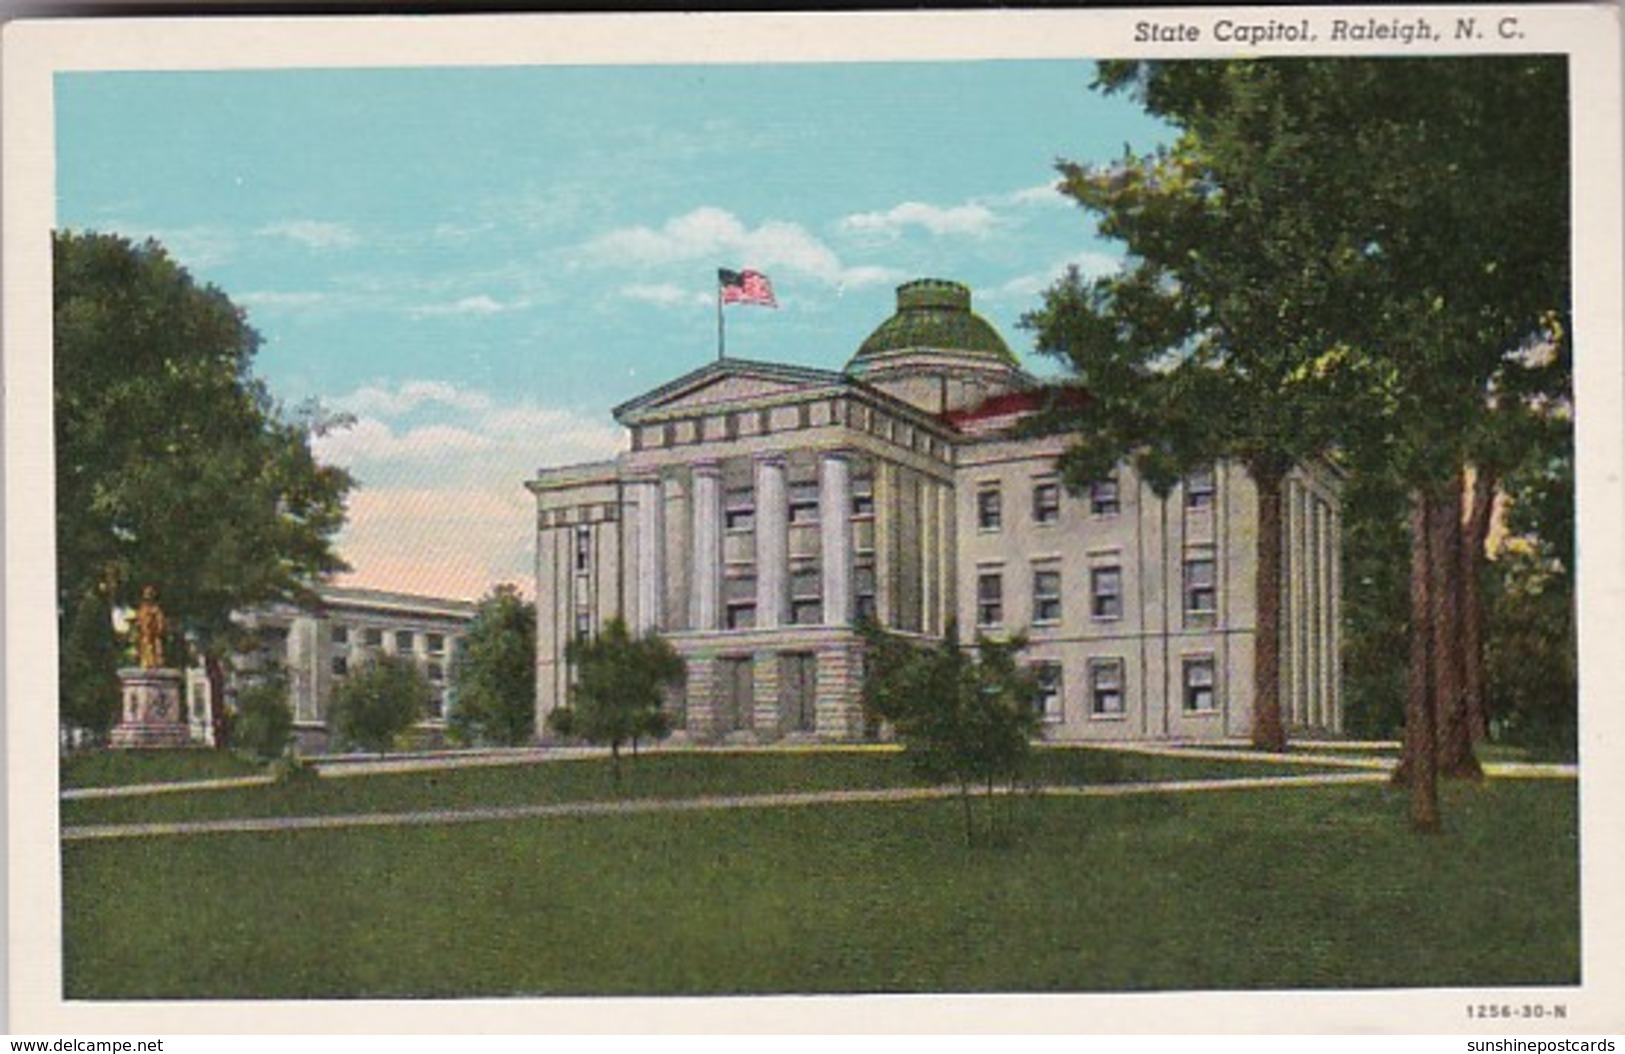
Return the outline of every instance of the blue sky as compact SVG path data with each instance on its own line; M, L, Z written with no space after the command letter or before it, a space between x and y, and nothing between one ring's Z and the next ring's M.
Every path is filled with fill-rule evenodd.
M357 417L354 427L320 441L319 453L361 479L340 549L355 568L347 583L473 598L501 580L529 586L531 512L523 481L539 467L613 455L621 445L610 407L715 358L715 269L753 267L771 276L781 309L728 308L730 354L838 369L894 306L894 286L917 276L956 278L973 286L976 305L1023 355L1031 342L1015 323L1069 262L1094 272L1115 266L1115 248L1098 240L1087 217L1053 190L1056 158L1103 162L1166 137L1131 101L1090 91L1091 62L1002 62L61 74L57 81L57 226L159 238L194 275L227 291L266 339L256 370L289 403L314 396Z

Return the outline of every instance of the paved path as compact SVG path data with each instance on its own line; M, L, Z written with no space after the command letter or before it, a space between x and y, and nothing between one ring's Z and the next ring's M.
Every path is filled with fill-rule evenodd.
M140 823L67 827L61 832L64 842L223 833L314 830L447 824L521 819L791 807L808 805L924 801L957 796L956 787L934 787L699 797L690 799L640 799L446 810L294 817L247 818L165 823ZM1041 796L1078 797L1118 797L1134 795L1376 783L1388 779L1384 772L1349 773L1048 787L1034 788L1030 793Z

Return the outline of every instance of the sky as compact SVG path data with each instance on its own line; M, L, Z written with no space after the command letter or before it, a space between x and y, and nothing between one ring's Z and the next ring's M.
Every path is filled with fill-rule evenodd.
M727 307L729 355L837 369L895 308L895 286L917 277L953 278L971 285L975 304L1034 371L1054 373L1017 323L1069 264L1095 274L1117 267L1121 250L1097 237L1091 218L1056 191L1056 159L1103 163L1169 138L1128 99L1090 91L1092 62L982 62L625 67L577 66L58 74L57 85L57 227L156 238L200 281L224 289L264 338L254 371L289 406L313 397L354 417L352 426L316 440L318 457L351 470L359 480L337 548L353 569L340 584L473 599L508 581L531 593L533 502L523 485L539 468L612 457L625 445L610 408L716 358L716 269L754 268L770 276L780 308Z

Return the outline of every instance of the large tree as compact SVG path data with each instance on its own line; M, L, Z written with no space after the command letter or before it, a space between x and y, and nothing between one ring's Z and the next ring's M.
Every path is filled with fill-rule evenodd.
M137 244L110 234L59 232L53 242L58 624L65 628L91 605L133 608L143 586L155 586L175 635L167 654L202 656L220 699L222 662L239 643L230 614L277 600L309 601L313 585L344 566L333 547L353 481L344 471L316 462L309 441L319 415L284 412L251 369L260 338L221 290L198 283L154 241ZM104 651L63 648L64 696L110 676ZM61 640L90 639L83 626Z
M1467 465L1494 480L1493 451L1515 391L1539 374L1525 369L1530 346L1561 330L1567 307L1566 86L1560 61L1523 59L1323 60L1103 64L1099 83L1107 90L1130 90L1179 133L1172 146L1096 170L1063 164L1064 189L1100 217L1101 232L1126 242L1131 261L1122 273L1087 282L1074 275L1055 287L1032 319L1042 348L1069 360L1097 397L1076 462L1093 471L1108 458L1133 452L1155 474L1199 456L1232 456L1248 466L1260 493L1256 742L1278 745L1279 482L1285 466L1331 451L1364 470L1389 473L1414 504L1411 545L1428 556L1412 563L1410 753L1424 749L1450 771L1470 772L1471 618L1463 616L1466 568L1477 566L1471 539L1460 536ZM1474 531L1486 530L1482 483L1470 518ZM1437 826L1436 810L1419 809L1417 827Z
M536 606L524 600L513 585L498 585L480 602L466 636L459 643L451 668L456 702L449 719L454 734L465 741L511 746L529 742L535 737L534 699L535 695Z

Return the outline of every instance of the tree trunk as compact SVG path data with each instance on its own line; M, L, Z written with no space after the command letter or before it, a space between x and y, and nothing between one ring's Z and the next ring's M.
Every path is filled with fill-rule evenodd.
M1462 501L1465 479L1459 471L1449 485L1432 494L1428 525L1432 586L1429 596L1433 642L1434 700L1436 710L1437 762L1440 777L1482 779L1482 769L1473 753L1465 687L1463 548Z
M962 781L960 786L964 820L966 843L967 848L974 848L974 836L973 815L968 782Z
M226 678L223 665L218 658L212 655L205 655L205 668L210 704L210 717L212 724L215 749L227 749L230 745L230 720L226 705Z
M1285 466L1270 459L1257 459L1248 467L1258 492L1258 530L1255 584L1257 619L1255 646L1252 745L1260 750L1281 751L1287 747L1287 737L1282 714L1280 678L1283 566L1283 491L1285 475Z
M1424 494L1417 492L1411 495L1410 525L1411 547L1409 653L1404 753L1395 778L1410 788L1410 819L1413 830L1422 833L1437 833L1440 826L1435 750L1433 654L1434 638L1430 623L1432 613L1431 592L1432 579L1429 556L1430 503Z
M612 777L615 794L619 795L621 788L621 771L620 740L616 739L611 742L612 758Z
M1495 474L1481 466L1475 466L1466 519L1462 552L1462 650L1465 664L1463 685L1470 736L1476 742L1487 741L1488 733L1483 641L1485 616L1481 578L1486 560L1485 549L1491 525L1497 481Z

